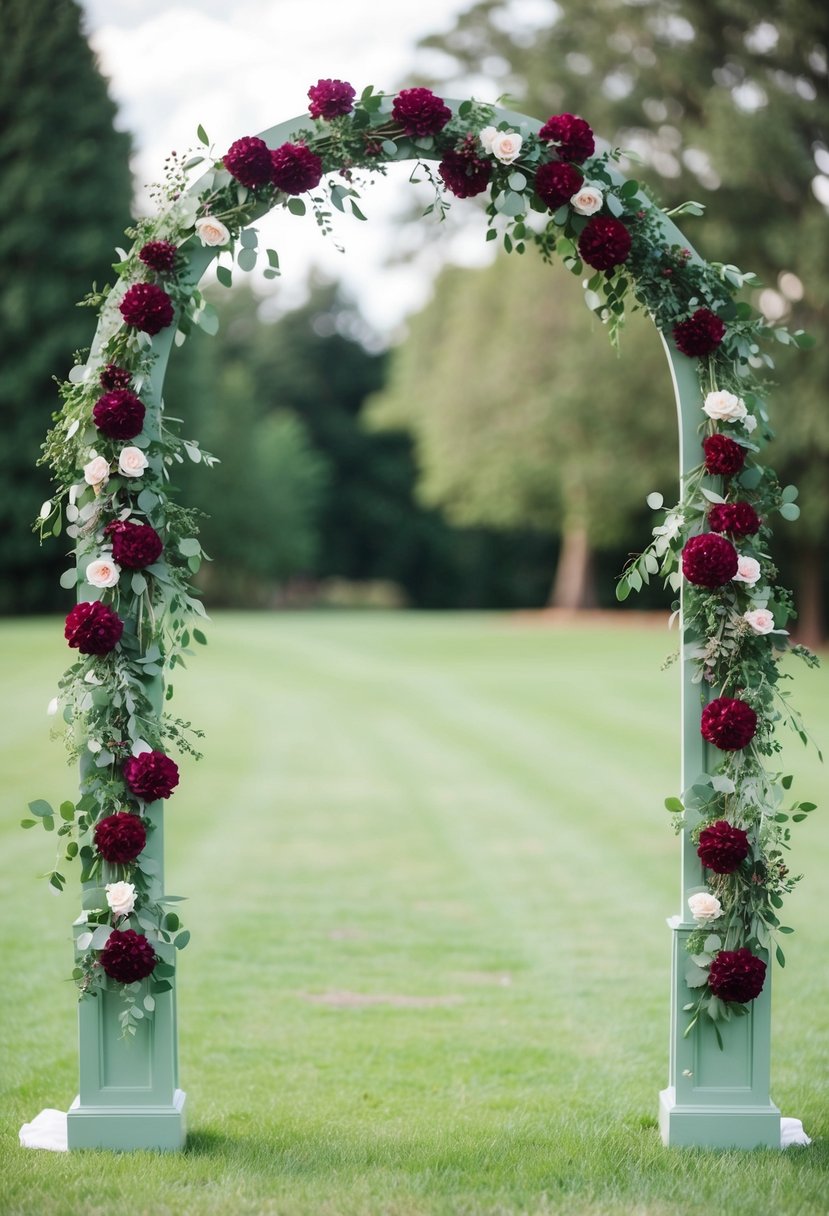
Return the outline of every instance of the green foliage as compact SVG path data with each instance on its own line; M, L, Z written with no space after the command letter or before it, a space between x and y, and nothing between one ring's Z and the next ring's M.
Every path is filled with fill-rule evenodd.
M829 345L819 337L829 331L829 244L826 240L826 212L813 191L813 183L826 190L829 101L825 15L820 5L801 0L763 12L738 0L646 0L642 2L559 0L552 15L528 29L520 13L505 21L498 6L488 0L466 9L450 32L426 38L424 48L445 52L428 60L429 70L441 65L437 86L449 95L484 64L502 66L493 79L509 90L514 107L542 117L564 111L582 114L609 143L636 151L636 174L671 207L690 197L701 200L706 214L703 248L708 257L749 266L775 295L762 299L792 330L803 329L821 339L806 359L784 350L778 360L779 391L772 412L785 421L776 451L782 477L800 485L805 510L799 535L779 548L782 563L797 559L802 632L813 640L819 637L829 517L829 412L825 407L825 386L829 378Z
M74 307L93 279L101 283L112 277L113 250L130 215L129 136L114 129L115 108L80 28L80 7L72 0L5 0L0 8L0 39L3 49L0 70L0 176L3 182L4 217L0 232L0 323L4 352L0 372L0 409L4 431L0 455L0 559L4 573L0 598L0 611L21 612L58 603L56 581L62 562L57 547L44 555L33 542L29 523L49 494L47 477L34 470L43 433L58 402L51 376L66 373L74 351L90 341L90 317Z
M620 543L654 484L669 488L674 480L676 437L671 383L658 337L651 323L634 317L626 330L620 358L609 347L604 333L584 307L581 290L565 270L529 256L523 259L501 258L484 271L446 270L438 281L432 302L412 321L408 339L394 354L387 391L371 403L371 417L377 426L408 426L416 436L421 475L420 493L427 505L443 507L455 524L585 534L591 547L606 548Z

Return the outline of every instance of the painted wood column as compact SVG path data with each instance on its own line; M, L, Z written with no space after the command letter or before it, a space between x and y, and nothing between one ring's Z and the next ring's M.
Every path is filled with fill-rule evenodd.
M770 1073L771 969L767 970L764 990L749 1006L750 1014L719 1025L724 1047L720 1048L711 1022L702 1018L686 1038L686 1031L692 1015L683 1009L699 995L685 983L688 935L698 927L690 916L687 900L694 893L707 890L703 869L690 836L695 824L692 812L686 811L681 841L680 910L668 922L672 938L669 1067L668 1086L659 1095L659 1128L665 1145L722 1148L780 1147L780 1113L769 1097ZM705 684L693 684L694 662L684 655L685 640L682 613L680 617L681 671L681 769L679 794L693 785L699 776L717 763L718 751L702 739L699 718L706 700L718 692ZM701 462L700 428L702 399L695 361L684 356L663 336L675 391L679 425L681 480Z

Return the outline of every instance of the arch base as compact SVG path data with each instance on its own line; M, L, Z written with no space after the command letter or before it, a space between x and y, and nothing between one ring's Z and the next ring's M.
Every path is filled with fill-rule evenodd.
M767 1107L747 1108L741 1105L732 1107L695 1105L691 1106L677 1103L675 1088L668 1088L660 1092L659 1105L659 1128L663 1143L671 1147L735 1148L744 1149L781 1147L781 1118L779 1109L771 1102Z

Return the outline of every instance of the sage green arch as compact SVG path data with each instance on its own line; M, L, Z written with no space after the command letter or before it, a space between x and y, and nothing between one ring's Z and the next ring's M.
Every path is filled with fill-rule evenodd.
M697 924L687 918L687 896L706 888L702 866L692 842L693 816L687 812L681 840L679 913L668 918L671 940L669 1067L668 1086L659 1094L659 1127L666 1145L712 1147L780 1147L780 1113L769 1098L770 1014L770 976L747 1016L721 1024L722 1050L717 1043L712 1023L701 1022L692 1036L684 1037L691 1015L682 1008L694 997L685 984L686 940ZM81 1093L69 1114L69 1147L178 1148L184 1144L184 1095L178 1086L175 991L171 992L144 1037L129 1046L130 1059L119 1046L115 1007L103 1000L81 1002ZM672 377L678 426L680 483L699 464L701 400L697 361L680 353L669 334L659 332ZM699 731L700 712L708 687L693 682L692 662L683 655L680 678L681 717L679 791L687 789L699 774L707 771L708 748ZM165 372L174 343L174 326L152 338L153 371L141 394L147 408L147 430L159 427ZM222 249L202 246L195 236L181 247L187 263L181 280L196 286ZM307 113L259 133L270 148L278 147L309 128ZM692 260L703 261L671 219L653 206L664 245L688 248ZM493 120L525 134L537 134L543 124L533 117L496 107ZM153 811L158 821L153 847L163 887L162 829L163 807ZM93 357L108 336L103 317L92 350ZM399 150L397 156L378 156L378 163L415 159ZM418 149L417 160L438 160L440 153ZM206 176L196 181L187 193L197 196L206 186ZM615 184L622 185L626 178L610 165L606 166ZM272 208L262 203L251 218L258 219ZM455 114L462 101L442 99Z

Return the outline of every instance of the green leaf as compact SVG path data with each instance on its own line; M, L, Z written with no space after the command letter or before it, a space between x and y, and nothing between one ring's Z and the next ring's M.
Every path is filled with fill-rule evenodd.
M287 208L290 213L296 216L304 216L306 213L306 204L301 198L294 196L290 196L287 203Z
M240 249L237 258L237 263L242 270L247 272L251 271L255 268L258 258L258 254L255 248L244 247Z
M152 1013L155 1009L155 1002L154 997L148 994L144 997L143 1001L143 1005L146 1011Z
M206 333L211 336L215 336L218 332L219 326L219 317L212 305L205 304L200 310L195 319L196 325Z
M503 214L509 216L516 216L522 214L526 209L526 203L524 198L519 194L513 191L508 191L499 196L495 204L497 210Z
M798 519L801 513L800 508L795 502L784 502L779 509L780 516L789 521L794 521Z
M162 923L164 929L171 932L175 932L180 926L180 919L176 913L170 912L165 915Z
M144 489L138 496L137 503L138 507L145 513L150 513L158 503L159 499L157 494L153 491L149 489Z
M391 157L396 156L398 149L397 145L393 140L385 139L381 143L382 150L386 156Z
M352 213L358 220L365 221L367 217L361 211L354 199L349 199L350 205Z
M755 489L761 482L763 475L762 469L756 466L752 466L744 470L739 477L740 484L746 489L751 490Z
M197 137L200 143L206 146L209 146L209 139L203 127L200 123L197 127Z
M193 631L193 639L198 643L202 645L207 645L207 638L201 630L194 628Z
M707 953L712 953L722 948L722 939L716 934L711 934L705 939L704 946L704 951Z
M184 930L176 937L173 944L177 950L184 949L190 940L190 933L188 930Z
M38 821L35 819L23 819L19 821L22 829L28 829L36 825Z
M676 797L667 797L664 801L665 808L672 813L684 813L684 807L682 801Z
M242 247L249 248L256 248L258 243L258 232L253 228L245 228L240 234L240 242Z
M76 586L78 579L78 570L74 567L63 572L60 577L59 582L60 586L65 589L71 589Z
M623 602L629 597L631 590L628 580L624 576L618 580L615 591L617 601Z
M606 205L612 216L617 218L623 215L625 210L624 203L614 195L609 193L605 199Z
M797 499L799 491L797 487L793 485L788 485L781 491L781 498L783 502L793 502Z
M199 540L194 537L186 537L180 541L178 547L181 554L186 557L195 556L201 554L201 546Z
M232 272L228 267L222 266L218 266L216 269L216 276L217 280L224 288L232 288Z
M777 961L781 968L785 968L785 956L780 946L776 944L775 949L775 953Z
M266 250L266 254L269 266L276 270L279 270L279 257L277 251L270 248Z
M144 575L139 572L135 572L132 576L131 581L131 588L134 594L139 595L143 594L147 588L147 581Z
M173 986L168 980L154 980L152 984L152 991L157 995L171 991ZM156 974L158 973L158 965L155 970Z
M786 775L781 778L781 785L783 789L788 790L791 788L793 781L793 775Z
M527 183L527 178L521 171L515 171L508 177L508 184L513 191L519 192L523 191Z
M28 803L28 808L33 815L43 818L54 816L54 811L51 805L46 801L42 799L37 799Z
M59 811L60 817L67 822L73 822L75 815L75 805L70 801L65 801L60 804Z

